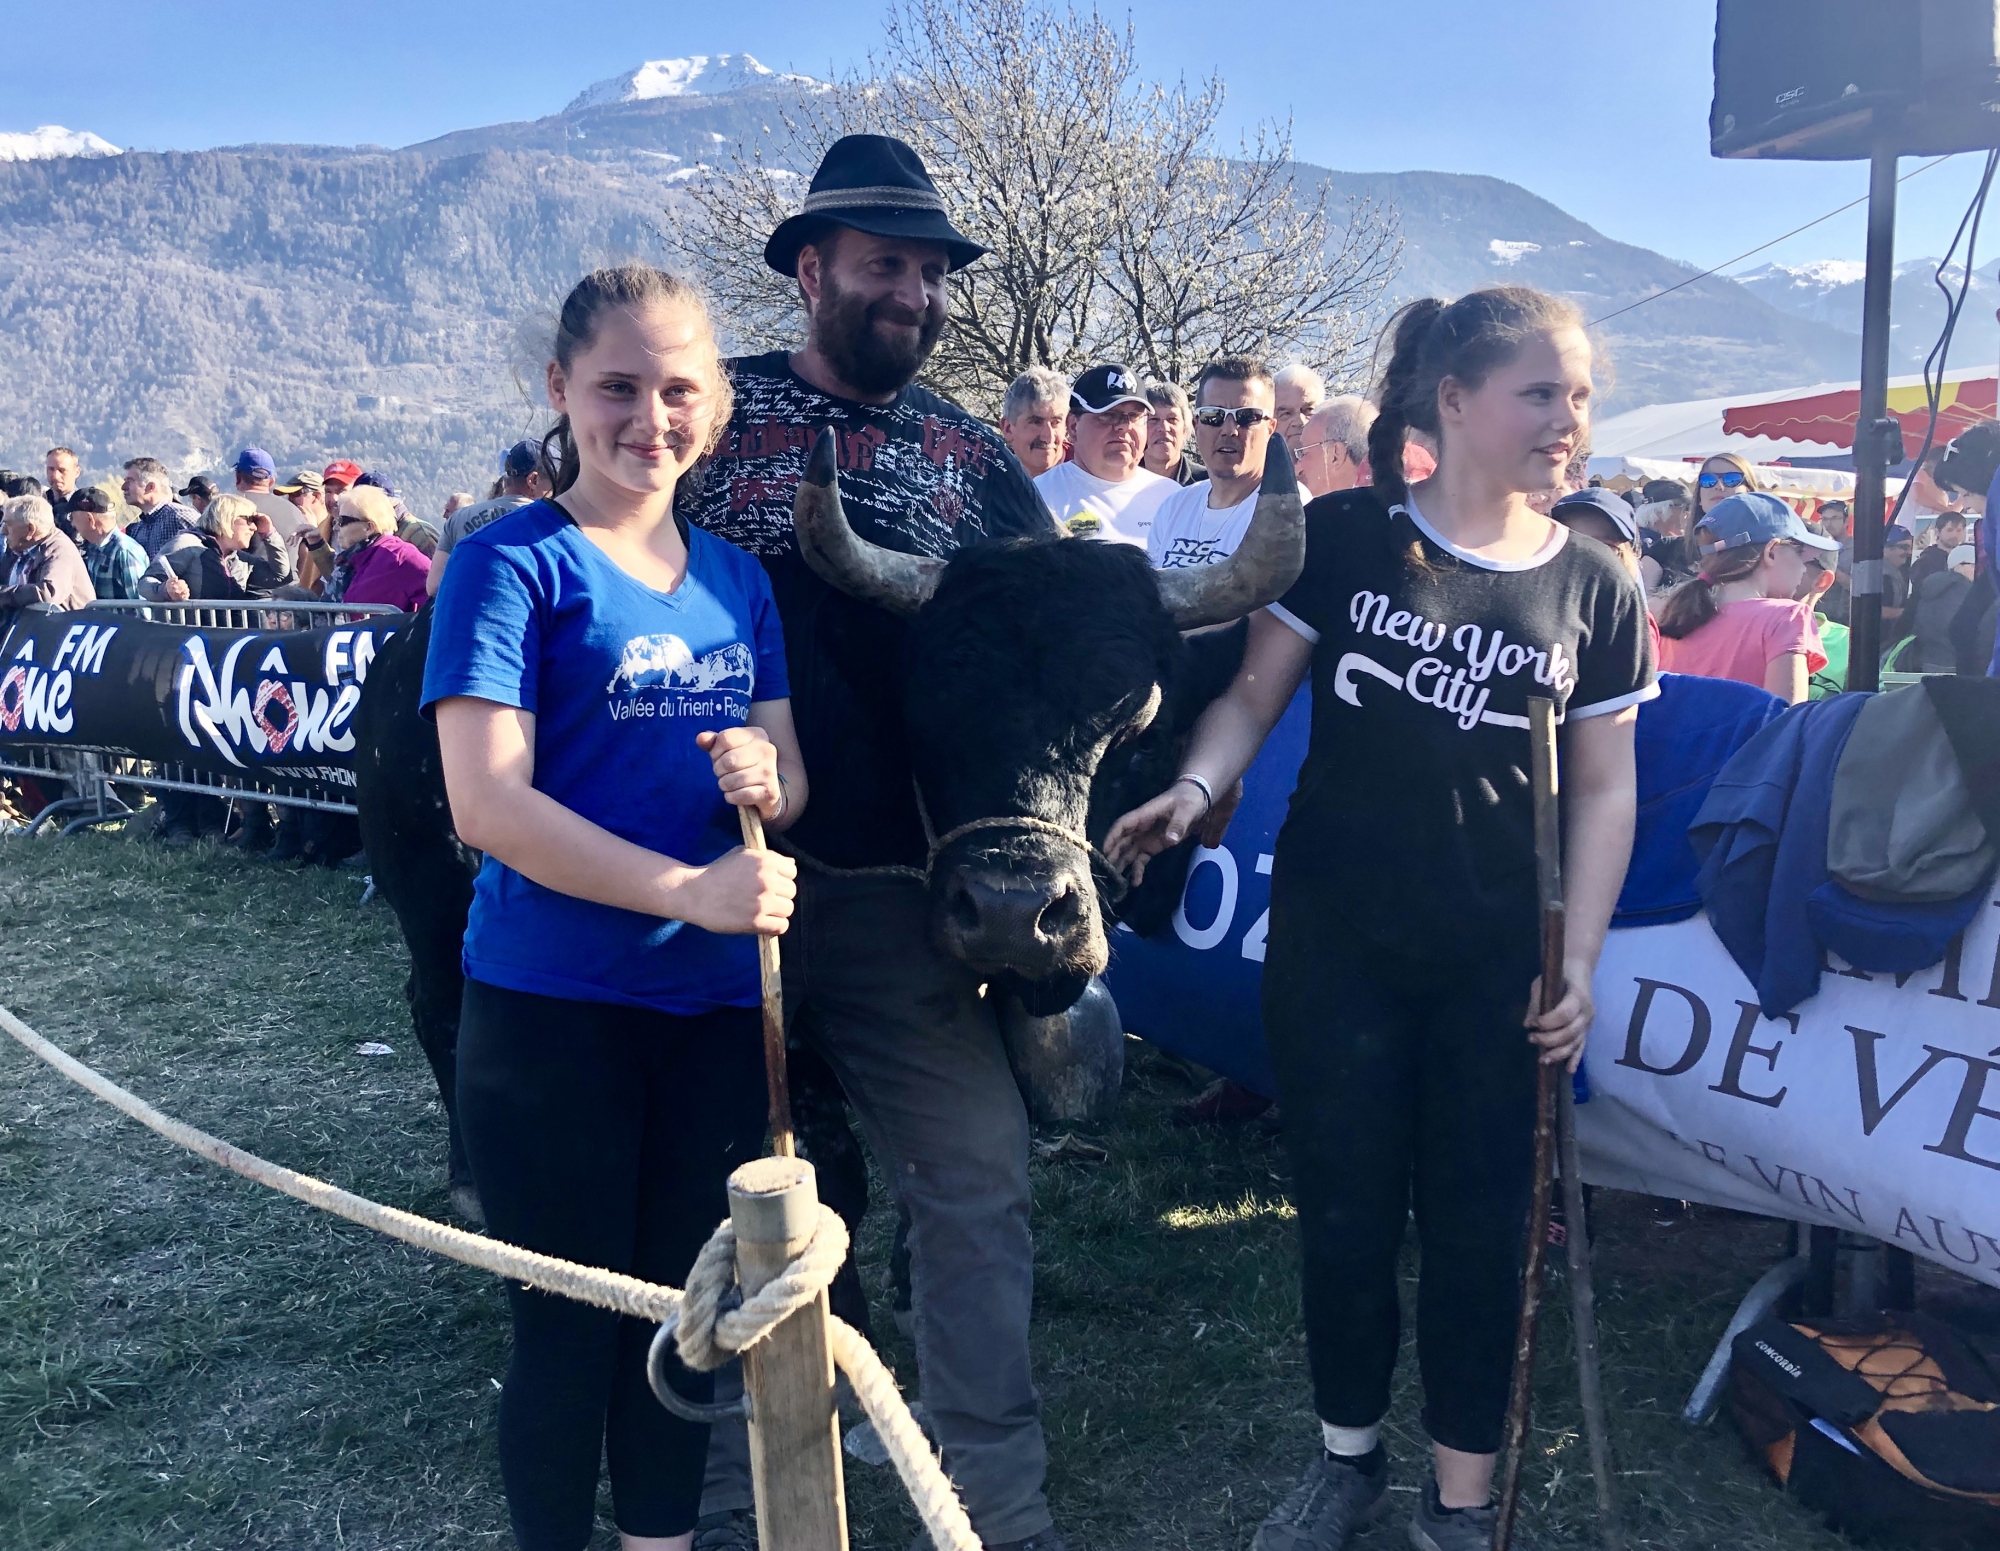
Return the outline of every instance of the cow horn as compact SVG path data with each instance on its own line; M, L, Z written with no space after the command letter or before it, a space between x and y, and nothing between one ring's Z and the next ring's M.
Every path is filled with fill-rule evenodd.
M1156 572L1160 597L1178 629L1189 630L1236 620L1278 599L1291 588L1303 568L1305 549L1303 503L1288 447L1280 436L1271 436L1256 505L1245 535L1230 558L1204 566Z
M945 564L940 560L901 553L864 540L855 533L846 518L838 489L834 437L831 428L823 428L815 442L795 498L794 524L801 553L811 570L840 591L903 615L913 615L930 599Z

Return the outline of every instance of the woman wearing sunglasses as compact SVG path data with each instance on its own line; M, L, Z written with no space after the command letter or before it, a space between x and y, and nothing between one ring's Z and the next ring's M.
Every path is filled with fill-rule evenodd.
M1696 481L1696 501L1695 522L1699 523L1715 506L1728 497L1760 490L1753 466L1735 453L1723 453L1708 458L1703 464Z
M1828 662L1810 601L1799 600L1809 552L1837 553L1838 541L1812 533L1782 500L1772 495L1748 490L1710 506L1694 531L1703 566L1694 579L1674 593L1659 614L1664 670L1752 683L1795 705L1806 698L1809 678Z
M414 613L428 599L427 578L431 561L419 549L396 535L397 519L392 500L379 487L361 486L342 494L329 523L330 545L310 527L301 530L300 541L325 575L324 595L329 602L386 604Z

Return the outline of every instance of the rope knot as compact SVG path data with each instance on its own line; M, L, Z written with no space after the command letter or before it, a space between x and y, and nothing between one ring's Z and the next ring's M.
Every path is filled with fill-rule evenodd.
M682 1362L693 1371L709 1371L720 1367L766 1338L775 1327L819 1296L831 1283L849 1253L849 1235L841 1218L822 1202L813 1236L780 1273L736 1307L724 1306L736 1286L736 1236L731 1222L723 1220L703 1247L689 1273L674 1341Z

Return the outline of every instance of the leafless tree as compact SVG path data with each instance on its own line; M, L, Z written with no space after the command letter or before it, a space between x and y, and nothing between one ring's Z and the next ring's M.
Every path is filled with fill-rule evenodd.
M1168 88L1138 79L1132 29L1033 0L892 0L881 53L848 80L805 98L770 141L737 147L728 164L694 180L664 229L673 256L703 277L740 346L771 346L797 337L797 291L760 262L767 233L804 198L805 177L835 137L852 131L894 134L918 150L959 226L994 253L952 277L949 327L925 374L940 390L991 414L1008 382L1029 364L1072 372L1094 360L1121 359L1153 375L1185 382L1213 355L1237 350L1300 356L1345 379L1397 265L1401 244L1393 211L1368 201L1352 203L1336 223L1323 190L1305 194L1295 185L1289 129L1266 129L1228 156L1215 137L1224 96L1220 80Z

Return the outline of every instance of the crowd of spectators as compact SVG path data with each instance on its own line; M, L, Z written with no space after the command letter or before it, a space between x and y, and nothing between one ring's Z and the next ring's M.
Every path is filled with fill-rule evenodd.
M229 488L210 475L196 474L180 485L161 459L141 455L125 461L119 481L79 487L80 461L72 448L56 446L46 454L43 477L0 469L0 494L5 496L6 554L0 562L0 625L13 610L32 603L68 609L102 601L237 603L265 599L383 604L414 610L435 590L427 574L444 540L439 527L412 514L390 481L346 459L294 472L281 484L272 456L259 447L244 448L229 471ZM510 448L487 501L456 495L443 516L450 520L457 505L493 516L540 491L531 442Z
M78 608L96 600L239 603L263 599L419 608L434 595L458 540L547 492L534 441L508 447L489 492L452 494L436 526L412 514L389 481L344 458L282 480L268 452L246 447L229 470L230 487L199 473L179 486L163 461L143 455L125 461L120 484L79 485L80 459L66 446L47 451L42 478L0 469L0 626L22 605ZM1060 524L1073 535L1136 544L1161 568L1205 564L1231 554L1249 523L1270 437L1286 441L1302 487L1313 497L1369 484L1369 434L1377 408L1364 396L1329 393L1316 371L1237 356L1210 363L1188 390L1108 361L1069 379L1047 367L1025 371L1006 392L997 428ZM1781 498L1748 460L1727 452L1705 459L1688 480L1654 479L1623 492L1600 488L1580 455L1549 510L1559 522L1613 547L1641 580L1662 669L1752 682L1793 703L1844 687L1853 591L1853 513L1846 499ZM1881 665L1886 673L1983 673L1993 652L1997 600L1980 534L1985 488L1967 489L2000 462L2000 423L1985 423L1923 458L1883 539ZM244 844L336 860L354 847L334 824L293 812L248 815L235 828ZM162 836L177 842L226 827L221 803L192 799L171 803ZM1407 479L1428 474L1432 452L1414 435L1403 452Z

